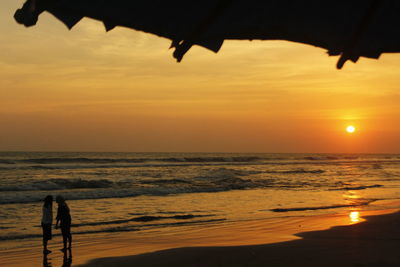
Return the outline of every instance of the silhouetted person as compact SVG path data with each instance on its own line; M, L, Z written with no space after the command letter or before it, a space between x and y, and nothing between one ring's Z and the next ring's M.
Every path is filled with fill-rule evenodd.
M47 249L48 240L52 240L52 225L53 215L52 210L53 196L49 195L45 197L44 202L42 209L42 218L41 223L43 234L43 254L47 254L51 253L51 251Z
M71 249L72 237L70 229L71 225L71 217L69 208L65 201L65 200L62 196L58 195L56 198L56 202L58 203L58 207L56 220L56 229L58 228L59 222L63 238L63 247L62 251L66 253L67 247L67 240L68 242L68 248Z

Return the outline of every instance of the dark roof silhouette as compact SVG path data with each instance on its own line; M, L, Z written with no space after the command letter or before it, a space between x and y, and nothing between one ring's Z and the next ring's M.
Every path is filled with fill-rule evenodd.
M194 45L202 46L216 52L220 49L224 41L229 39L252 40L285 40L307 44L327 49L329 55L340 55L337 66L340 69L348 59L355 62L361 57L377 58L383 53L400 52L400 36L398 32L400 24L400 0L345 0L339 1L301 0L198 0L191 1L165 0L28 0L23 7L15 12L14 18L20 23L29 26L36 24L39 14L46 11L52 14L66 25L70 29L84 17L87 17L102 21L107 31L117 26L122 26L168 38L172 41L171 47L175 49L173 55L179 63L187 51Z

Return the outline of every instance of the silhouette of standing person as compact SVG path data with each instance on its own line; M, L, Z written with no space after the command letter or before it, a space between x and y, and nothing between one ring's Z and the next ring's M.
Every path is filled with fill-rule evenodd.
M72 237L70 229L71 225L71 217L69 208L65 201L65 200L62 196L58 195L56 198L56 202L58 203L58 207L56 220L56 229L58 228L59 222L63 238L63 247L62 251L66 253L67 247L67 240L68 242L68 249L71 249Z
M49 195L45 197L44 202L42 209L42 218L41 223L43 234L43 254L47 254L51 253L51 251L47 249L48 240L52 240L52 225L53 215L52 210L53 196Z

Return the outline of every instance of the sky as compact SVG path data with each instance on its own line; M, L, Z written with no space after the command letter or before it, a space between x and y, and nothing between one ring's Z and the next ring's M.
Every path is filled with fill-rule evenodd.
M36 26L27 29L13 20L14 11L25 1L1 0L0 14L0 151L120 151L143 152L240 152L347 153L400 153L400 54L383 54L379 60L362 58L355 64L348 61L342 70L335 69L337 57L329 57L324 49L285 41L225 41L218 54L200 47L193 47L179 64L173 58L169 40L152 35L120 27L106 33L102 23L85 18L70 31L49 13L42 13ZM352 134L346 133L345 127L353 124L357 130Z

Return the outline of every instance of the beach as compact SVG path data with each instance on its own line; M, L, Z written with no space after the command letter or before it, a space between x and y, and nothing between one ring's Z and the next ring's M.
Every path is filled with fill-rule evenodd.
M189 247L173 249L133 256L100 259L81 266L89 267L94 266L100 267L105 266L226 266L352 266L356 267L379 266L400 266L400 257L398 253L398 248L400 237L400 213L370 217L367 222L348 226L339 226L326 230L299 234L303 239L286 242L265 245L249 246L214 247Z
M332 227L343 226L360 231L364 218L374 215L383 217L400 209L399 192L400 156L396 154L310 154L150 153L20 152L4 153L0 154L0 230L0 266L65 266L76 266L103 262L124 260L138 266L166 266L170 265L183 266L229 266L234 264L256 266L270 259L258 256L252 261L243 253L251 246L262 255L269 255L269 247L283 249L272 253L271 261L281 253L283 260L289 260L285 255L292 254L299 258L299 265L287 262L282 266L299 266L302 259L296 252L308 246L320 249L325 246L311 242L333 243L333 238L316 239L308 232L327 231L328 237ZM53 230L53 239L48 242L52 253L43 258L42 235L40 226L43 198L48 195L64 197L70 209L72 220L71 230L73 237L71 256L62 254L62 238L59 230ZM396 232L396 217L390 217L381 237L376 237L377 250L391 243L393 239L386 237ZM329 251L338 251L353 236L350 229L349 235L337 238L337 248L332 247ZM348 258L353 264L363 263L360 259ZM367 232L373 232L381 226L371 226ZM195 260L197 252L201 254L204 261ZM323 251L316 250L317 257L325 255ZM358 242L366 244L370 241L357 238ZM57 204L53 203L54 223ZM294 246L294 252L283 252ZM113 259L96 261L105 257ZM382 260L391 259L385 256ZM234 257L242 257L243 261Z
M3 0L0 10L1 51L0 66L0 267L94 267L155 266L172 267L300 266L399 267L400 189L399 63L400 41L393 28L399 21L396 10L400 10L400 1L381 1L349 2L340 7L316 1L275 1L271 2L219 1L166 2L162 1L97 1Z
M73 246L71 265L66 265L67 261L63 261L63 253L57 250L62 247L60 238L55 240L50 247L53 251L46 259L42 256L40 244L24 249L14 249L1 251L0 266L78 266L82 267L101 266L255 266L399 266L398 248L400 237L400 213L395 210L365 212L365 216L355 218L349 214L319 215L272 223L264 220L235 223L228 225L214 225L204 229L187 229L183 232L179 229L170 229L161 233L142 233L116 234L112 236L101 235L86 237L78 237Z

